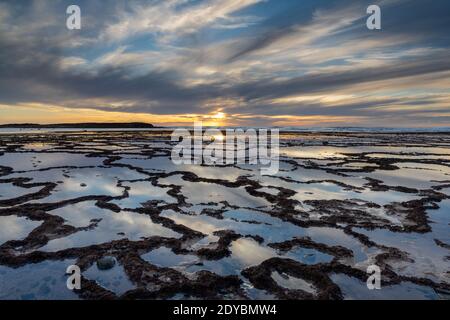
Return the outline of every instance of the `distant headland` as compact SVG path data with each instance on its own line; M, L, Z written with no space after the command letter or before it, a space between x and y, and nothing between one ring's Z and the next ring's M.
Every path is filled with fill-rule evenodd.
M140 122L135 122L117 123L73 123L51 124L35 124L31 123L13 124L8 124L0 125L0 128L16 128L39 129L56 129L63 128L74 129L72 128L81 129L114 129L133 128L140 129L155 128L155 126L151 124Z

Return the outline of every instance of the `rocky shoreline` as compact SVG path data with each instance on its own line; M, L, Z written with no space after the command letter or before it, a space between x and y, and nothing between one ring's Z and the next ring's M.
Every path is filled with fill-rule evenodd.
M173 144L165 131L146 132L104 132L1 135L0 144L0 228L8 228L1 218L21 218L40 224L20 239L0 239L0 265L11 275L25 266L54 261L74 260L83 272L82 289L74 292L81 299L173 299L178 297L197 299L350 299L353 292L334 279L336 274L366 284L366 265L375 263L383 269L382 287L397 289L400 298L408 298L406 283L430 292L434 298L447 298L450 290L449 258L449 225L432 217L450 197L450 134L433 134L289 133L281 135L280 173L272 177L260 177L257 168L234 165L215 167L200 166L172 167L169 153ZM132 288L123 292L102 283L100 271L90 278L83 273L91 269L104 255L115 258ZM110 227L107 221L116 221L118 215L144 217L151 227L138 232L126 222L120 221L123 230ZM417 249L430 254L422 262L409 247L399 245L407 238L425 246ZM71 223L65 208L80 208L81 214L88 216L85 224ZM166 248L174 262L147 260L143 256ZM21 195L2 195L3 190L21 190ZM96 240L96 233L106 229L102 239ZM15 298L2 291L0 298ZM95 209L83 209L87 203L92 203ZM186 257L193 259L187 264L183 263ZM308 253L295 255L300 249ZM319 260L310 262L308 256Z

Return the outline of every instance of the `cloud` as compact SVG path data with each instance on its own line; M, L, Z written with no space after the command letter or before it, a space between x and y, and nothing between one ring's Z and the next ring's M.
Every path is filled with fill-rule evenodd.
M87 109L131 114L174 115L209 114L219 110L229 114L234 123L250 123L290 123L309 124L320 119L339 124L345 117L365 124L369 118L385 121L394 115L400 115L414 123L419 123L417 115L427 112L429 120L443 123L434 115L441 114L449 106L450 66L448 51L450 40L443 30L448 30L450 23L444 9L450 7L448 3L437 0L434 7L415 0L383 1L383 32L368 31L365 27L365 3L360 1L326 1L284 2L251 0L203 1L172 0L166 1L122 1L116 2L80 1L85 29L77 33L67 30L61 15L69 1L0 2L0 105L50 105L73 110ZM301 121L299 117L309 117L307 121Z
M119 41L131 36L146 34L183 34L194 33L205 27L245 27L255 19L251 17L232 17L233 14L247 7L256 4L262 0L208 0L196 5L186 6L187 1L183 0L166 0L154 3L141 5L141 4L132 6L131 10L119 14L118 20L108 26L101 35L101 38L113 41Z

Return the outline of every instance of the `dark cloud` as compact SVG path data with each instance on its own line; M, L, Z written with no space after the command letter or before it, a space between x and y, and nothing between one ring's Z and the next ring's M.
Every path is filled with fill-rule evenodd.
M307 75L288 80L275 82L265 79L255 82L243 84L232 89L237 96L246 97L246 99L267 98L275 98L297 94L304 94L322 92L326 92L330 90L366 83L410 77L442 72L450 70L450 61L446 52L439 55L429 56L425 59L421 58L415 59L411 59L400 64L394 63L386 65L382 67L370 68L362 68L340 72L333 72Z
M201 113L213 111L215 106L205 107L205 102L217 99L233 99L247 102L247 108L233 107L223 111L258 115L354 115L377 116L383 113L382 109L374 110L375 107L395 105L425 106L436 103L435 98L411 99L391 97L338 104L304 103L296 105L288 104L272 104L271 100L293 95L324 94L344 89L350 92L353 87L395 81L401 82L407 78L416 78L418 87L422 76L432 75L436 77L445 76L444 72L450 71L450 60L448 54L450 19L445 9L449 8L448 1L435 1L429 5L413 0L389 6L383 14L384 32L391 34L396 33L417 38L416 46L443 49L429 52L430 54L390 60L378 67L365 67L360 65L340 71L344 65L336 64L334 68L314 74L313 65L309 71L287 79L281 77L285 70L273 69L273 76L232 78L222 77L195 85L188 84L195 71L189 72L177 65L151 69L138 75L132 74L128 66L114 65L97 66L93 69L65 69L61 67L67 57L78 56L93 60L100 55L91 52L109 52L115 48L115 44L88 42L99 37L99 30L115 18L109 18L117 7L126 6L125 2L108 6L103 11L99 2L94 1L84 2L89 9L98 10L97 19L88 14L87 32L76 39L90 43L76 48L69 47L74 35L60 27L39 27L39 19L32 14L38 5L34 2L25 2L8 6L10 17L5 21L18 24L13 27L0 23L0 103L11 105L30 102L45 103L76 108L87 107L85 101L103 99L109 101L133 101L132 105L117 105L113 111L162 114ZM251 33L238 34L223 61L223 67L245 60L248 56L269 46L280 39L295 33L299 24L311 22L314 10L324 2L318 2L299 14L290 14L287 19L286 10L250 29ZM337 34L334 40L345 39L364 39L368 34L364 26ZM90 105L90 109L111 110L109 105ZM388 53L394 53L402 48L393 46ZM67 2L59 1L56 6L63 7ZM266 117L259 120L265 123Z
M1 47L0 56L4 62L0 66L1 75L0 83L4 93L0 98L3 103L24 102L38 100L50 103L64 103L64 100L101 98L138 101L135 107L116 108L116 111L141 112L149 112L165 114L184 112L200 111L202 102L219 97L241 99L251 102L256 99L274 99L292 95L319 93L326 93L332 90L346 88L361 84L437 73L450 70L450 61L445 53L430 56L425 59L411 59L400 64L389 64L381 68L363 68L352 70L307 75L283 81L274 81L267 79L238 84L226 83L188 87L177 84L178 76L177 71L152 72L142 76L129 78L126 68L106 67L95 73L83 73L63 72L56 65L63 57L56 55L38 53L30 59L30 46L26 50L23 46L6 45ZM366 105L348 105L344 107L329 108L325 113L348 114L355 111L355 107L360 108L374 106L383 102L374 101ZM298 112L285 107L284 112L297 115ZM392 99L384 102L400 103L399 99ZM276 115L279 109L273 109L269 114ZM260 108L253 110L249 107L247 111L261 112ZM422 103L411 101L412 105ZM92 106L106 110L102 106ZM305 113L304 107L299 113ZM15 57L14 61L7 57Z

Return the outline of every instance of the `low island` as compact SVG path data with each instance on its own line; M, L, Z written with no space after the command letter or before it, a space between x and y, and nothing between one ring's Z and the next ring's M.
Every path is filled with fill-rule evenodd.
M51 124L35 124L31 123L15 124L8 124L0 125L0 128L15 128L38 129L56 129L61 128L78 129L114 129L133 128L140 129L153 128L155 127L151 124L140 122L129 122L123 123L112 123L73 123Z

